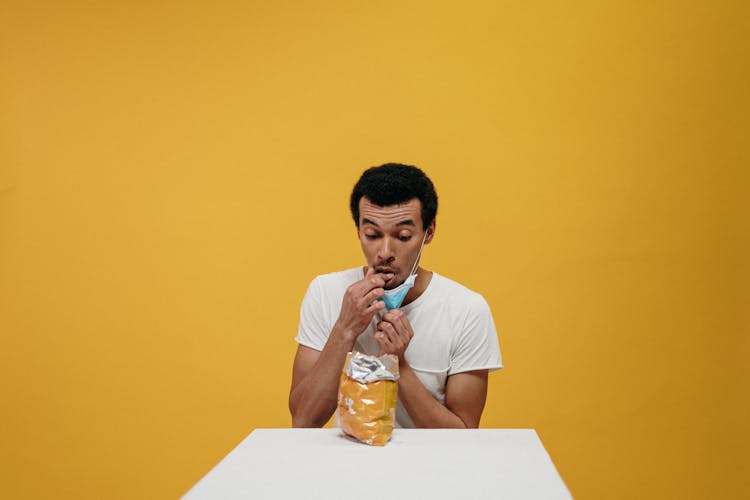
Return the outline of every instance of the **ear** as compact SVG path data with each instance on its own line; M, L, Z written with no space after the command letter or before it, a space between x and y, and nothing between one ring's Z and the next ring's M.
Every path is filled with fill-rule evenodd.
M429 244L432 240L434 236L436 228L436 219L433 219L433 220L426 230L425 244Z

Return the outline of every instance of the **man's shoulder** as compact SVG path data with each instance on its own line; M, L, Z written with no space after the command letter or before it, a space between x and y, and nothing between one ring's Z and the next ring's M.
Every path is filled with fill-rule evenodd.
M327 290L337 289L341 288L344 289L353 283L362 279L362 267L355 267L349 269L318 275L313 279L312 283L321 288Z
M441 302L456 305L463 308L468 307L472 309L483 309L488 307L487 302L481 294L452 279L433 271L433 283L435 286L432 295Z
M435 285L435 290L437 293L463 297L474 299L481 298L481 294L471 289L459 282L433 271L433 281Z

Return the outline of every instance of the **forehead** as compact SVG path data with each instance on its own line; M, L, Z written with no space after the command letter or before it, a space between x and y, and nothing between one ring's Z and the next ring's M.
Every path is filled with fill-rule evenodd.
M416 198L412 199L407 202L395 205L384 206L378 206L365 197L359 200L359 212L360 225L365 218L371 221L382 227L394 226L397 224L406 220L412 220L417 227L421 227L422 222L421 211L421 202Z

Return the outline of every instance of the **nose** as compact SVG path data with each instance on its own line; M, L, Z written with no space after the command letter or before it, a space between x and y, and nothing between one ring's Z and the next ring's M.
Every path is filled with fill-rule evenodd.
M393 248L393 244L388 237L382 238L382 243L379 248L376 256L378 262L386 264L391 262L394 258Z

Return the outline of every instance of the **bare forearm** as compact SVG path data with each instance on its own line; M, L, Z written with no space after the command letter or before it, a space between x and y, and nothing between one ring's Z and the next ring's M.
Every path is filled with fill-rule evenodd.
M338 388L341 370L347 354L353 347L354 341L345 338L334 331L331 335L316 363L307 377L294 387L290 395L289 402L293 427L322 427L330 418L336 408Z
M467 428L465 422L448 408L435 399L427 390L406 362L402 362L400 366L399 397L412 420L417 428Z

